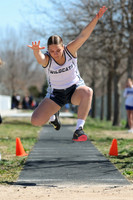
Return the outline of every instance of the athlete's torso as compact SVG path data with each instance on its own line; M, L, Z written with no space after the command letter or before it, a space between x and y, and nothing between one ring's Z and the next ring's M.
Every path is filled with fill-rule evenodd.
M48 81L48 83L52 89L65 89L75 84L81 79L77 65L77 58L74 58L65 46L64 50L65 62L63 65L59 65L50 55L48 52L46 53L49 57L49 62L46 68L47 77Z

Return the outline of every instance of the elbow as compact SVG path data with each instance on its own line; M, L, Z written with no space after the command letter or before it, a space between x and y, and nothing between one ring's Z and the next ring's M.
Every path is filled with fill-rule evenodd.
M38 64L42 65L42 61L41 60L37 60Z

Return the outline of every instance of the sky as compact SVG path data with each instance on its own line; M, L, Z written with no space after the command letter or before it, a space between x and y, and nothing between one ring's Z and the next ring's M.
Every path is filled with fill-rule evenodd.
M8 27L11 27L17 30L20 28L20 25L25 23L24 19L25 15L27 15L26 10L28 6L29 9L31 5L32 8L32 4L35 3L39 5L43 5L43 7L50 8L50 4L48 0L0 0L0 30L4 30ZM32 13L32 10L31 11ZM30 16L30 13L29 14ZM24 14L24 17L23 16Z
M39 26L41 28L42 28L42 24L46 26L47 28L47 25L52 24L51 21L49 23L50 18L46 20L47 16L36 14L33 12L37 10L37 7L43 11L45 14L45 11L55 15L55 11L53 11L52 6L52 5L49 0L0 0L0 31L1 39L5 39L5 40L12 37L11 34L11 30L21 38L22 39L17 42L19 43L26 44L32 41L36 40L40 40L45 43L44 45L46 46L45 38L43 38L40 36L33 33L34 34L27 32L33 30L29 28L30 29L25 28L27 24L28 23L37 30ZM46 30L45 27L43 28L47 31L49 36L50 26Z
M0 3L0 29L2 29L2 30L8 27L9 26L14 27L12 28L18 29L20 23L24 21L23 20L22 16L20 12L21 9L22 11L23 6L26 1L27 0L1 0Z

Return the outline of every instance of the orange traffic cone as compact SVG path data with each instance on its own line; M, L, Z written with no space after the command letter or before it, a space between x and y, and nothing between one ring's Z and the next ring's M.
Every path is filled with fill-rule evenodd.
M118 152L117 141L116 139L113 139L110 149L109 154L111 156L118 156Z
M26 156L29 154L26 154L22 145L20 138L16 138L16 156Z

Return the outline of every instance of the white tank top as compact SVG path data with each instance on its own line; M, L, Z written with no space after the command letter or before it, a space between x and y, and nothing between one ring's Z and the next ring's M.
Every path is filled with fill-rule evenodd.
M125 101L125 105L132 106L133 108L133 86L130 88L125 88L123 95L126 99Z
M80 80L81 80L80 74L77 65L77 58L74 58L65 46L64 51L65 59L65 63L63 65L59 65L50 55L47 51L45 54L47 54L49 57L49 62L47 66L45 67L47 76L48 83L51 88L54 89L65 89L75 84Z

